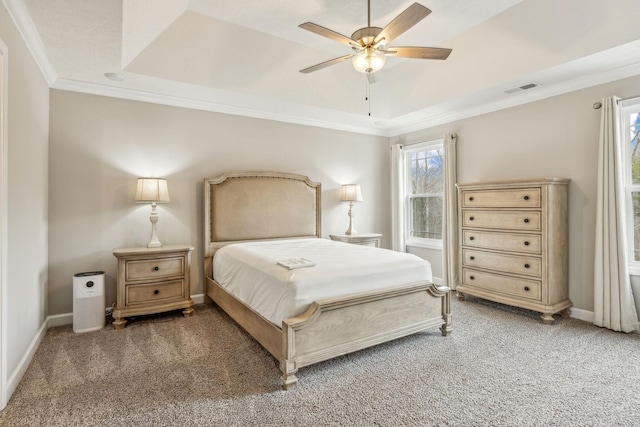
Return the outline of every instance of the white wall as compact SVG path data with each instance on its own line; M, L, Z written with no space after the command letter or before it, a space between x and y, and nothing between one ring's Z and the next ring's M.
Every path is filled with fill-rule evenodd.
M8 108L6 119L8 133L7 150L8 158L3 160L7 167L6 217L1 219L8 225L6 254L7 266L7 293L3 302L6 324L6 361L9 396L16 386L28 364L24 358L28 356L42 333L47 311L47 222L49 111L49 88L2 2L0 6L0 37L9 49L5 59L8 63Z
M462 183L471 182L549 177L568 178L572 180L569 189L569 296L575 308L593 312L593 270L597 164L600 112L592 107L595 102L613 94L626 99L640 95L640 76L638 76L503 110L392 138L391 143L410 143L437 138L448 132L458 133L458 181ZM416 248L414 253L421 253L426 259L430 259L430 253Z
M113 248L146 245L150 237L149 206L133 204L136 178L140 176L155 176L168 178L171 203L158 205L159 221L157 230L163 243L189 243L195 246L192 273L192 294L202 294L202 180L232 170L267 170L291 172L306 175L323 185L322 233L325 238L332 233L343 233L348 226L348 206L339 204L338 196L340 184L353 182L361 184L364 201L356 206L356 223L358 231L384 232L383 246L388 246L390 188L389 177L388 138L370 136L257 119L53 90L51 96L49 252L49 315L70 313L72 309L72 278L74 273L99 270L106 271L106 292L108 306L115 302L116 259L112 255Z

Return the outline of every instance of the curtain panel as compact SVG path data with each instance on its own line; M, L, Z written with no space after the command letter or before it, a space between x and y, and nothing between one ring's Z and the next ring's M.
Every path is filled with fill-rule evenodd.
M594 324L617 331L630 332L638 329L638 320L632 293L628 268L628 258L625 179L620 114L617 97L603 98L600 131L597 188L597 202L594 271Z
M456 186L457 180L457 134L450 134L445 136L444 141L444 153L445 157L444 178L444 192L443 235L443 252L442 257L443 267L442 274L443 283L453 289L457 288L458 278L458 227L457 190Z
M400 252L406 252L404 233L404 223L405 219L404 208L404 185L405 175L403 146L399 144L391 145L391 206L392 210L391 215L392 224L391 231L391 236L392 250Z

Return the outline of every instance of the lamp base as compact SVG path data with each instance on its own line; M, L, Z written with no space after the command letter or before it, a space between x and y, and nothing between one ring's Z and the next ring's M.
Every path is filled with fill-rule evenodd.
M150 220L152 224L152 231L151 238L147 246L149 248L157 248L163 246L158 237L157 231L157 227L156 225L158 221L158 216L156 210L156 204L152 202L152 211L150 216Z
M347 230L345 231L345 235L354 235L358 234L353 224L353 218L355 217L355 213L353 210L353 202L349 202L349 210L348 214L349 218L349 226Z

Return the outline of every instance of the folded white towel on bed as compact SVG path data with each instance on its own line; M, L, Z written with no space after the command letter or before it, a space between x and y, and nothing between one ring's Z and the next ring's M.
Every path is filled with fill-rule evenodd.
M294 269L306 267L311 267L316 265L316 263L305 258L294 258L278 261L277 264L289 269Z

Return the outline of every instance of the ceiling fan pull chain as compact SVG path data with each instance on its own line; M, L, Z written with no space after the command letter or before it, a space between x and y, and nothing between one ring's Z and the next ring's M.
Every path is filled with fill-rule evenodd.
M368 103L368 114L369 118L371 115L371 100L370 83L368 79L366 79L367 90L366 88L367 94L366 99Z

